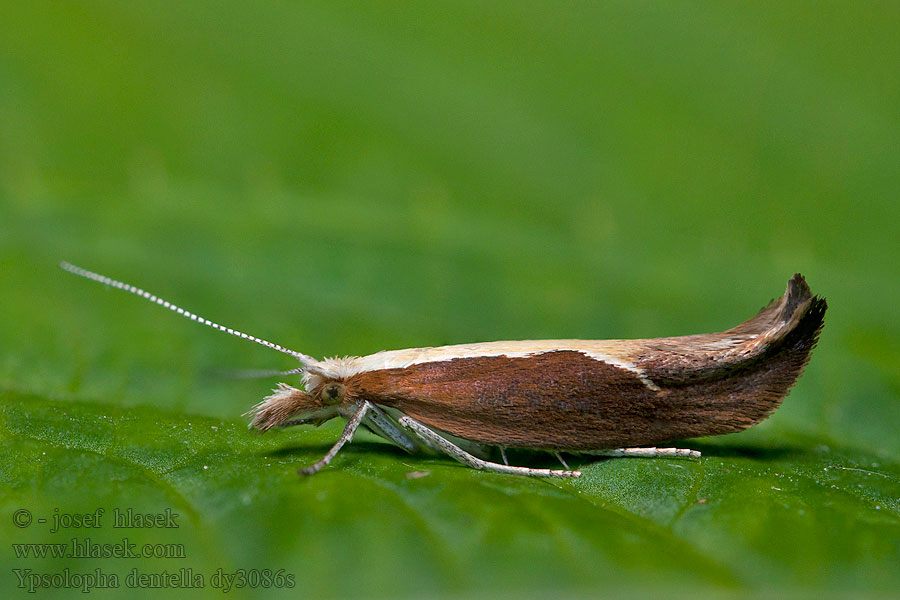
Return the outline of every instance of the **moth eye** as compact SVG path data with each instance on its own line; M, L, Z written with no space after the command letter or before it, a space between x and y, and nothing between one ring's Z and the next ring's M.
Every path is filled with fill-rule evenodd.
M322 401L328 404L336 404L344 400L345 389L343 385L338 383L329 383L324 386L321 393L321 397Z

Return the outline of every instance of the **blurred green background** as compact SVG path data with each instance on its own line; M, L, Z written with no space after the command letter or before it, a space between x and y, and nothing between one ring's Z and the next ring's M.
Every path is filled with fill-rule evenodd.
M528 2L328 3L139 2L1 2L0 19L0 525L7 543L67 542L72 536L185 545L184 559L34 559L0 547L0 586L20 593L20 573L109 572L122 574L191 568L208 582L191 597L222 595L208 583L215 570L286 569L296 587L243 587L230 597L539 597L555 591L571 596L889 596L900 586L900 240L900 10L896 3L574 3ZM443 458L404 455L364 433L315 479L298 480L294 470L321 457L342 426L250 436L240 415L267 393L274 381L228 381L208 374L212 368L291 368L286 357L190 324L135 298L71 277L55 267L63 259L139 285L214 320L318 356L496 339L657 337L725 329L750 316L799 271L830 304L822 339L803 378L773 418L745 433L688 443L705 452L702 461L579 460L586 477L574 482L533 481L472 471ZM15 528L9 516L22 506L39 515L118 508L181 514L178 530ZM518 463L549 464L543 456L520 453ZM120 597L122 590L95 590L94 595Z

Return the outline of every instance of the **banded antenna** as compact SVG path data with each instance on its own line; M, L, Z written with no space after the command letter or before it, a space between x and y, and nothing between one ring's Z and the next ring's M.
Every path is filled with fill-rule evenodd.
M136 287L87 270L64 261L59 266L70 273L134 294L164 307L191 320L240 338L248 340L291 356L299 360L304 367L281 372L269 372L273 374L292 374L305 372L306 368L315 366L320 362L310 356L284 347L280 345L239 331L216 323L192 313L142 289Z

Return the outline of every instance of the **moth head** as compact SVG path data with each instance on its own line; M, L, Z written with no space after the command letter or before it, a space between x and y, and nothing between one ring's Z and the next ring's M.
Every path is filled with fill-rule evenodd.
M332 391L325 392L325 384L309 393L280 382L274 392L245 414L252 417L251 427L263 431L281 425L308 423L319 425L339 415L340 402L345 396L342 384L336 396L332 396Z
M340 405L346 400L347 392L345 385L339 381L333 380L323 383L317 390L319 400L324 405Z

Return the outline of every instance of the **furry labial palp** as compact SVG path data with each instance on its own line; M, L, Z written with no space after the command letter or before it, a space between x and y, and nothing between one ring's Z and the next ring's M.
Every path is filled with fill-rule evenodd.
M261 373L265 375L300 375L299 388L283 383L246 414L257 431L308 424L319 425L338 416L349 420L337 443L320 461L298 472L311 475L330 463L361 425L407 451L428 450L444 453L469 466L494 472L543 477L580 477L580 471L569 469L560 452L621 457L700 457L699 451L655 446L673 440L738 432L764 420L777 408L803 370L818 339L827 306L825 299L813 295L800 273L790 278L785 293L742 324L718 333L646 339L600 340L537 340L501 341L384 351L367 356L319 359L205 319L139 288L64 262L60 266L69 272L142 297L194 321L292 356L301 363L296 369ZM562 464L562 470L508 465L506 448L543 450L555 454ZM503 463L487 461L462 446L498 447Z

